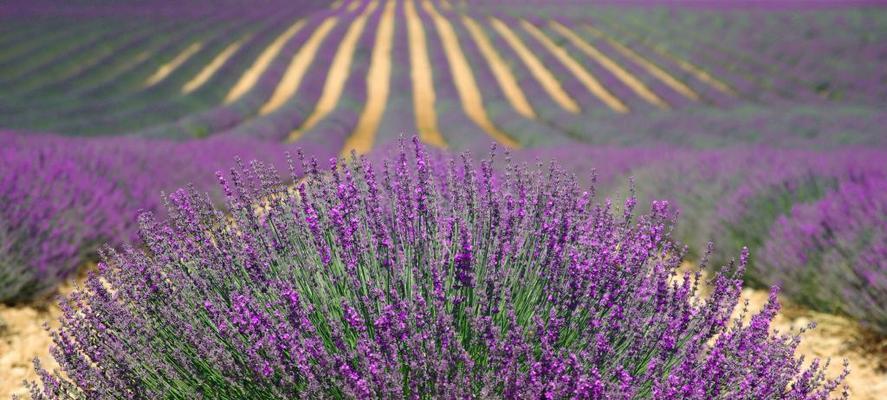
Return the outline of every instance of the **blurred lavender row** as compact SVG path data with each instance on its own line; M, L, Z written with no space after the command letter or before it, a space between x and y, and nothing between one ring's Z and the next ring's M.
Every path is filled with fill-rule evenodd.
M197 190L210 192L218 199L217 183L214 172L230 165L236 156L262 160L282 168L286 166L284 152L296 147L241 137L221 136L203 141L180 142L131 138L81 139L29 133L0 132L0 252L0 302L16 302L44 295L77 270L103 244L118 245L138 242L136 218L141 211L162 212L160 191L171 191L192 183ZM307 154L323 159L336 155L339 148L305 143L299 147Z

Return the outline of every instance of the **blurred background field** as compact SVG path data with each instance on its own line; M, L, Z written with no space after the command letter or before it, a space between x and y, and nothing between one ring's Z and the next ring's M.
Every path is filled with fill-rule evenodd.
M753 256L746 278L752 303L762 307L761 290L778 284L787 307L777 326L797 330L813 320L822 326L805 336L804 355L851 359L853 398L883 398L887 393L887 70L887 10L873 1L577 1L311 1L33 1L11 0L0 4L0 303L0 397L19 392L33 356L48 357L48 336L38 327L58 314L51 297L73 280L103 244L139 243L137 213L164 210L161 194L189 184L219 200L221 195L215 172L233 166L235 157L263 160L286 171L285 151L300 151L325 165L328 159L353 151L374 156L413 134L431 146L455 152L468 151L479 160L495 142L519 162L556 161L607 197L622 199L634 186L643 206L653 199L667 199L680 209L677 235L697 260L714 239L713 265L724 265L747 245Z

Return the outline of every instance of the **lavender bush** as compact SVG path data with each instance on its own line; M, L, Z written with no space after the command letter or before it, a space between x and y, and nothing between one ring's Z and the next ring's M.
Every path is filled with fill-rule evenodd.
M817 309L847 313L882 334L887 334L887 235L883 229L887 224L887 179L882 175L865 175L842 182L837 189L816 202L796 205L789 214L780 217L773 226L766 246L761 255L761 272L771 282L793 282L785 287L788 294L798 301Z
M768 305L747 324L730 320L740 292L746 252L733 270L715 275L711 296L700 294L700 272L678 274L682 251L670 240L671 214L667 202L654 202L649 214L633 218L634 198L618 213L609 201L595 205L594 192L582 192L574 179L555 168L529 170L508 165L503 175L494 174L490 159L476 168L471 161L428 157L417 143L414 158L402 151L380 169L365 160L333 165L323 173L315 162L302 163L309 173L295 188L282 186L274 171L258 162L231 170L229 178L219 173L231 215L224 214L194 190L180 190L169 196L171 221L161 223L148 213L139 220L147 249L109 250L101 271L63 303L63 326L55 332L53 353L63 370L51 373L37 366L43 385L31 384L33 398L495 398L827 398L840 384L842 377L827 380L818 361L805 370L793 355L798 336L769 334L769 324L779 307L774 292Z
M0 151L0 302L14 302L38 296L53 288L62 280L77 270L86 252L113 238L114 233L126 231L125 216L107 210L127 210L125 194L114 183L97 174L96 163L84 163L74 154L65 154L57 148L20 148L5 145Z

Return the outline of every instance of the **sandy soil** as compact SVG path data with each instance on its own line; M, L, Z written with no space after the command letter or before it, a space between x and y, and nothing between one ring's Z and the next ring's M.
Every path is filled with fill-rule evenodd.
M876 340L853 321L842 317L809 311L782 300L783 306L772 327L783 332L790 330L797 331L806 326L812 321L817 323L817 328L806 333L799 349L799 354L804 355L808 362L814 358L833 358L828 375L835 376L841 372L842 360L846 358L850 362L851 370L847 383L851 391L851 398L861 400L879 400L887 390L887 339ZM31 360L38 356L49 370L58 367L49 354L50 337L43 327L45 322L52 327L58 326L57 318L61 312L52 301L39 304L16 307L0 306L0 387L0 399L5 399L13 395L27 395L23 380L35 378ZM766 291L745 289L742 296L750 301L750 310L760 310L767 301L768 295ZM70 293L71 285L62 288L62 293Z
M244 43L248 38L248 36L229 45L221 52L195 76L185 84L182 87L181 91L184 95L190 93L200 87L210 79Z
M352 134L345 142L341 155L347 157L352 149L359 154L366 154L373 146L377 129L382 120L389 96L392 65L391 56L395 30L395 2L387 1L377 29L366 81L367 85L367 92L364 107Z
M437 117L434 106L435 100L435 93L433 81L433 70L428 55L424 28L413 1L409 0L404 3L404 10L408 33L410 60L410 72L413 88L414 111L416 116L416 122L421 141L439 147L446 147L446 142L438 129Z
M289 133L287 142L295 142L301 137L303 133L311 129L331 112L338 104L349 76L353 58L358 44L369 17L376 9L379 1L370 2L362 13L350 25L337 50L329 69L322 93L312 113L308 116L300 127Z
M57 305L52 300L25 306L11 307L0 305L0 399L8 399L15 394L26 398L27 392L23 381L37 379L32 366L33 357L39 357L44 367L49 370L58 368L58 364L53 360L49 352L51 340L44 324L54 328L58 326L58 318L61 313Z
M557 79L523 42L518 35L513 32L505 23L491 16L490 23L494 30L496 30L509 45L523 62L531 73L542 87L552 98L557 103L564 109L572 113L579 113L581 109L574 99L570 97L563 88Z
M335 27L338 22L338 17L332 16L326 18L316 29L295 54L270 98L267 101L259 110L259 115L266 115L282 107L292 96L296 94L305 76L324 40Z
M827 375L833 377L841 373L844 358L849 361L851 372L846 383L850 389L851 399L868 400L883 399L887 389L887 339L876 340L873 335L862 330L855 321L843 317L811 311L794 305L781 298L782 309L773 322L771 328L783 332L791 331L796 332L813 322L817 324L816 328L805 333L797 354L805 356L805 366L814 358L832 359ZM750 310L760 310L767 303L768 293L762 290L745 289L742 297L749 300Z
M267 69L289 39L293 37L305 25L306 20L303 18L296 22L289 28L272 42L255 60L249 69L246 70L236 84L230 90L226 96L225 103L229 104L237 100L252 89L258 81L261 76Z
M461 17L464 24L481 53L490 67L505 97L515 110L520 114L530 119L536 119L536 114L525 95L512 72L508 63L501 57L479 23L464 13Z
M441 15L428 0L423 0L422 5L433 21L441 41L453 77L453 81L460 97L462 108L468 118L481 128L494 140L508 148L515 148L520 147L518 142L513 139L510 135L496 127L487 114L483 102L483 98L473 74L472 69L465 56L459 43L458 37L448 18Z

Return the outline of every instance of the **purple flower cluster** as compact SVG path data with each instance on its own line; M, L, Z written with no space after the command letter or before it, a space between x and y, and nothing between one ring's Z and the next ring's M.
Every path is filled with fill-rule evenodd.
M796 205L789 214L781 216L772 227L767 244L760 256L760 272L771 282L792 282L783 285L792 298L816 308L849 314L882 334L887 334L887 245L887 180L883 175L876 176L868 175L842 182L837 189L815 202Z
M769 324L779 307L775 297L747 324L730 319L740 294L748 253L744 252L736 266L713 276L711 295L700 293L701 272L678 273L682 252L671 239L672 212L667 202L653 202L649 214L634 216L634 197L618 208L608 200L602 203L556 167L529 169L507 164L501 175L494 172L493 156L476 167L469 158L430 157L414 138L415 153L402 148L395 157L378 164L352 158L347 164L331 160L328 169L301 157L307 175L293 187L282 185L274 170L256 162L219 174L230 213L214 208L206 197L192 190L178 190L168 197L171 219L164 223L147 213L139 220L146 249L107 250L100 272L63 303L64 317L52 351L62 370L53 374L37 366L43 385L31 384L34 398L426 398L778 398L801 399L828 398L844 378L827 379L818 361L806 370L793 356L799 337L769 333Z

